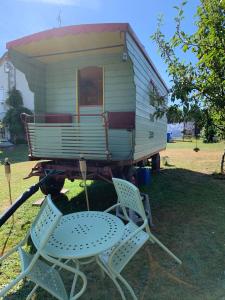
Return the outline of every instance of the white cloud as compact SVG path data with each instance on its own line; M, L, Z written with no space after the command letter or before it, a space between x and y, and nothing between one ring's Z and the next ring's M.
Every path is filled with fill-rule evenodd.
M85 7L94 8L98 8L100 4L100 0L19 0L21 1L31 3L51 4L54 5L71 6Z

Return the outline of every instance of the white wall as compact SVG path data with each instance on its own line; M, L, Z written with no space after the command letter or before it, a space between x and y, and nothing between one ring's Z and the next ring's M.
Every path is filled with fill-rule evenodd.
M24 74L20 71L16 69L16 88L21 92L23 99L24 106L28 108L33 111L34 109L34 93L30 91L28 84L28 83Z
M134 81L136 88L136 108L135 131L135 144L134 161L143 158L141 157L150 156L154 153L157 153L166 147L166 138L167 122L165 117L157 120L154 117L155 108L150 104L149 93L149 88L150 80L152 80L157 88L160 95L164 96L168 94L167 90L160 79L156 72L147 60L131 36L127 33L126 39L128 54L131 59L133 63Z
M8 77L6 73L4 71L4 63L0 65L0 119L1 121L5 114L5 113L7 110L7 106L5 104L5 99L7 98L8 84Z
M33 111L34 109L34 96L33 92L31 92L28 86L28 84L24 74L18 70L16 70L16 87L21 93L23 98L24 106L28 108ZM4 67L5 62L3 61L0 65L0 121L3 118L8 108L8 107L5 103L6 98L7 100L8 92L8 73L5 72Z
M6 60L3 58L0 62L0 121L4 118L5 114L9 108L6 104L5 102L8 96L9 85L8 80L8 73L5 72L5 64ZM24 74L20 71L16 70L15 76L16 82L15 80L16 87L21 93L22 94L24 106L28 108L33 111L34 109L34 95L30 90L28 86L28 84ZM7 140L11 139L10 138L9 132L6 127L5 130L5 136L0 136L0 141L3 137Z

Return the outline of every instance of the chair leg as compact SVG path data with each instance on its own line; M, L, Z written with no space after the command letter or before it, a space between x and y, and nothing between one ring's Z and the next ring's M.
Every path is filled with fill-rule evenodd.
M74 277L71 289L70 294L70 298L72 298L73 294L74 294L77 280L78 276L79 275L75 274Z
M76 283L77 277L80 276L83 282L83 285L79 292L75 295L73 297L70 293L70 298L68 299L73 300L75 300L79 298L80 298L80 297L84 292L86 290L87 282L86 276L81 271L77 270L77 273L79 274L75 274L75 275L72 286L73 291L75 290L75 286L74 283Z
M149 236L149 241L153 244L155 244L155 241L152 239L153 238Z
M30 300L32 296L39 286L37 283L27 297L26 300Z
M168 255L170 255L177 263L182 264L182 261L176 256L163 244L150 232L148 232L149 236L149 239L151 239L155 241L162 249L168 253Z
M103 280L105 277L105 271L101 268L100 267L101 277Z
M126 300L124 293L122 290L121 286L120 286L115 277L103 264L102 262L101 264L101 262L97 257L96 261L97 263L100 267L108 276L113 282L117 288L121 296L122 300Z
M138 300L132 288L124 278L119 274L117 274L117 276L120 280L126 287L128 291L129 291L131 295L134 300Z
M70 295L71 298L72 296L73 295L75 290L76 284L78 277L78 276L79 275L75 274L72 285Z
M75 274L74 277L70 293L70 298L72 298L75 291L77 279L78 279L78 274ZM76 269L79 270L79 262L77 260L73 260L73 262L76 266ZM68 260L67 260L66 263L70 261Z

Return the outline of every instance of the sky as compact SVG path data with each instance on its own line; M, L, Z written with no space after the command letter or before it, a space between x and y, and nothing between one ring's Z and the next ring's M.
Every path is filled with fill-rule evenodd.
M166 72L166 66L163 62L157 50L157 47L149 37L155 32L157 23L157 17L162 14L164 18L163 32L168 36L172 35L175 29L174 19L176 12L173 7L180 4L182 0L87 0L0 0L0 58L6 50L6 42L14 40L30 34L57 27L59 27L59 16L60 14L61 26L96 23L108 23L121 22L129 23L141 41L159 72L169 87L171 86L170 80ZM194 17L199 0L189 0L185 10L184 31L191 32L195 31L194 22Z

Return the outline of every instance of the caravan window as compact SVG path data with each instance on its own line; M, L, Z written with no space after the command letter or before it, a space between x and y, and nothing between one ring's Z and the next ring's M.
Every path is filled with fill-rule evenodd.
M154 106L155 104L155 96L159 96L158 90L157 89L153 81L151 80L150 79L149 86L149 93L150 105Z
M87 67L78 71L78 91L79 105L83 106L96 105L102 105L103 103L103 69L100 67Z

